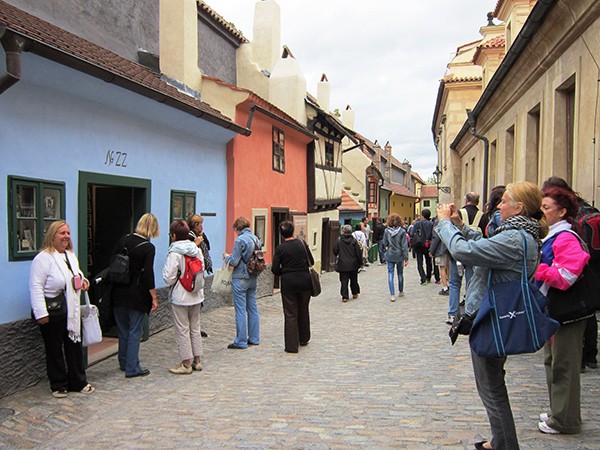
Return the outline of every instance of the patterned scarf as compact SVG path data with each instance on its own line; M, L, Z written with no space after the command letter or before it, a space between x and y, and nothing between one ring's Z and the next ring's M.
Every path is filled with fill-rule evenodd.
M496 229L494 235L506 230L512 229L523 230L530 233L536 240L540 249L542 244L539 237L540 235L540 226L539 221L533 218L521 215L520 215L510 217L503 221L501 226Z

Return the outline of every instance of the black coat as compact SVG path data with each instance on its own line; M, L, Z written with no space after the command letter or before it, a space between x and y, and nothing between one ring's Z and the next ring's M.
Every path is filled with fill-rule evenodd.
M150 312L152 305L152 298L149 291L155 288L154 272L153 269L155 254L155 247L147 239L135 234L130 234L121 239L115 248L114 254L120 253L123 247L127 248L129 258L130 282L128 285L116 284L112 285L111 300L113 307L123 307L147 313ZM137 246L144 241L144 244Z
M359 269L362 265L362 251L358 242L352 235L343 235L335 242L333 250L334 254L337 258L335 269L338 272L351 272Z
M271 271L276 275L281 277L281 289L282 293L293 292L310 291L312 286L309 270L309 266L314 265L314 260L305 242L300 239L295 239L284 241L276 248L272 264Z

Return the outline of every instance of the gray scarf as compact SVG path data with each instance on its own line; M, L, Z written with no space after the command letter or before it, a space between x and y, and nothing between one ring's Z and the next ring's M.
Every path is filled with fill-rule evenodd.
M542 244L540 238L540 225L539 221L533 218L526 216L520 215L516 215L508 218L502 222L502 225L495 230L494 235L506 230L512 229L523 230L527 232L533 236L536 240L540 249Z

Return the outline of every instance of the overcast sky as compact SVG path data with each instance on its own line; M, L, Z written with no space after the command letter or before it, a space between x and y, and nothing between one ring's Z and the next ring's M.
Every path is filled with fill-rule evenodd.
M446 72L446 66L458 46L480 38L479 29L487 23L486 13L494 10L497 0L277 0L281 10L281 44L289 47L305 75L308 92L316 96L318 82L323 72L327 75L331 88L331 110L338 108L342 111L349 104L355 113L355 130L372 141L378 140L382 147L388 140L393 148L393 155L401 161L407 159L423 179L427 180L435 169L437 154L434 148L431 127L439 82ZM204 1L252 41L255 0L206 0Z

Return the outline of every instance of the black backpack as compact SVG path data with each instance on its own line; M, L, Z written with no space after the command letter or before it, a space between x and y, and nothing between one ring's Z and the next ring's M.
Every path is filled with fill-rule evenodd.
M121 252L113 256L108 268L108 281L115 284L121 284L128 285L130 282L130 259L129 259L127 247L123 246ZM143 241L135 246L133 250L144 244L148 243L148 241Z
M416 223L413 228L413 235L412 235L410 240L410 244L413 249L424 247L426 242L423 230L419 223Z

